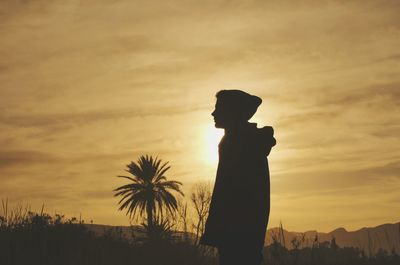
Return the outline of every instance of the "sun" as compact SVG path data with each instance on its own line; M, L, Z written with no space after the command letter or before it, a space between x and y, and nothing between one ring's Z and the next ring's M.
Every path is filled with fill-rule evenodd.
M217 129L213 126L211 125L209 126L208 126L205 133L206 137L205 142L206 150L205 154L207 163L211 165L217 165L218 161L218 145L221 139L225 132L221 129Z

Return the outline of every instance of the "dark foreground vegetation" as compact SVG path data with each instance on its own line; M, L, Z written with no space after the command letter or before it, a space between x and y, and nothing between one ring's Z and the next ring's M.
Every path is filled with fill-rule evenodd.
M317 236L312 246L310 247L298 248L301 244L301 238L292 240L292 249L289 250L283 246L276 238L271 245L264 248L264 255L266 264L287 265L391 265L400 264L400 256L393 250L390 254L385 250L380 249L375 255L367 256L364 251L353 247L339 247L336 243L334 238L329 242L318 242Z
M4 216L0 216L0 265L28 264L53 265L76 265L85 264L89 265L133 264L140 265L167 264L191 264L195 265L206 264L215 264L213 254L207 250L192 244L185 240L173 240L173 237L167 237L165 233L158 238L138 238L130 240L120 236L117 232L110 230L100 236L96 236L80 221L75 218L67 219L60 215L52 217L47 214L27 212L26 215L6 219Z
M196 241L184 236L177 236L163 222L156 224L151 236L125 238L115 230L106 231L103 235L97 236L86 227L82 220L74 218L67 219L61 215L51 216L45 213L17 212L7 216L0 216L0 264L5 265L29 264L54 265L107 264L164 265L214 265L218 264L215 251L196 244ZM312 247L300 248L300 241L292 241L294 249L289 250L281 245L278 239L264 249L265 264L288 265L376 265L400 265L400 257L395 253L388 253L383 250L371 257L366 256L363 251L353 248L342 248L336 245L334 238L331 242L320 242L316 240Z

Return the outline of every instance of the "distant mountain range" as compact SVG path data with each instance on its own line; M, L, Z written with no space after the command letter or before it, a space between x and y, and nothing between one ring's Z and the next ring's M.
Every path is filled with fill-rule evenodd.
M327 233L323 233L315 231L299 232L290 232L280 228L272 228L267 230L265 244L269 245L273 243L274 239L278 241L289 249L293 249L293 240L297 239L300 243L299 248L308 247L315 243L320 244L324 242L329 242L335 237L336 244L341 247L356 247L364 250L366 254L375 253L380 249L384 249L390 253L394 249L396 253L400 253L400 222L393 224L385 224L374 227L363 228L355 231L348 231L343 228L339 228ZM114 236L118 235L127 238L138 237L143 236L143 230L138 226L114 226L95 224L85 224L86 227L97 235L103 235L108 234ZM176 236L183 236L184 232L176 232ZM194 238L194 234L190 234L188 238Z
M275 228L268 229L266 240L266 245L273 243L274 238L290 249L294 247L292 242L295 238L301 241L300 247L307 247L312 245L315 240L318 242L329 242L335 237L336 244L341 247L356 247L365 251L366 254L372 253L376 253L380 248L390 252L394 249L398 253L400 253L400 222L393 224L385 224L374 227L363 228L355 231L348 231L343 228L338 228L328 233L323 233L315 231L308 231L303 233L299 232L289 232L283 229Z

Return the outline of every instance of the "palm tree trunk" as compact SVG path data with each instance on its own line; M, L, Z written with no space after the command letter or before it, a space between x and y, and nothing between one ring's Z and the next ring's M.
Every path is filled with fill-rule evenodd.
M150 235L153 229L153 211L152 207L153 208L151 204L149 203L147 203L146 208L147 214L148 232Z

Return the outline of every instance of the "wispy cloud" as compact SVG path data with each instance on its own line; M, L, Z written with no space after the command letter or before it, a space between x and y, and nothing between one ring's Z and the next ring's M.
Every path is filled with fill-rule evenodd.
M139 2L135 1L7 1L0 2L0 57L0 143L3 148L0 154L1 194L12 199L26 199L35 203L48 202L49 208L78 209L99 222L127 223L126 217L115 213L115 201L108 192L119 183L114 177L123 171L125 164L144 153L156 154L174 164L171 175L188 184L198 179L213 179L216 168L204 162L207 149L204 135L212 124L211 114L217 90L227 88L239 88L261 96L264 101L255 117L261 126L267 123L274 126L278 143L270 156L273 202L272 222L286 217L297 226L294 230L317 228L324 230L339 225L362 225L362 221L353 221L340 216L349 216L371 197L374 187L380 187L373 194L383 202L397 202L393 191L383 187L389 184L398 188L399 126L400 74L398 49L400 42L399 1L364 1L360 2L326 1L201 1L183 1L178 6L162 1ZM382 222L394 216L387 206L377 203L361 213L360 218ZM324 221L311 223L305 206L314 204L316 210L311 215L325 217ZM356 193L357 203L337 211L352 195ZM336 210L327 212L321 202ZM303 198L301 208L296 201L299 196ZM373 212L383 216L378 220Z
M0 169L4 167L9 167L13 166L20 167L28 167L32 164L43 163L50 163L56 159L56 157L50 154L43 152L23 150L16 150L8 151L2 150L0 153Z
M0 115L0 123L1 123L18 127L51 127L59 125L63 126L74 125L78 125L91 123L95 123L99 121L112 120L114 121L119 119L142 118L150 116L169 116L183 114L206 109L204 107L198 106L190 106L178 107L174 106L166 107L162 107L154 106L156 107L145 109L135 108L129 108L105 110L90 111L74 113L56 113L34 114L25 113L23 114L10 114L6 111L3 111Z

